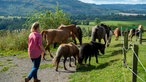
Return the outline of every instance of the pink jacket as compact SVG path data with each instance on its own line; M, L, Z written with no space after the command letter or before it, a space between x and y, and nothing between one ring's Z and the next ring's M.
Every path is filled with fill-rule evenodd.
M31 33L30 34L28 40L28 53L31 59L32 58L37 58L41 55L42 51L40 47L41 44L42 46L42 37L40 33L38 32L33 32Z

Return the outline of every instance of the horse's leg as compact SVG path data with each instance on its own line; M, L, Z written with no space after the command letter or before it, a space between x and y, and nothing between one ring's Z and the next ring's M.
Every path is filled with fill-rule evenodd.
M98 54L95 54L96 62L97 64L98 62Z
M106 33L104 39L104 41L107 48L108 45L108 38Z
M101 39L98 39L99 42L101 42Z
M76 45L77 43L75 38L75 34L73 33L72 33L72 38L74 41Z
M58 71L58 67L60 60L60 58L57 62L56 67L56 71Z
M88 57L86 55L85 60L85 64L86 64Z
M67 57L64 57L64 61L63 62L65 71L66 69L67 71L66 65L65 67L65 63L67 59Z
M46 50L47 48L51 58L54 58L51 53L50 50L50 43L49 43L46 48Z
M90 66L91 57L90 55L89 58L89 64Z
M75 66L76 64L76 56L73 56L75 60L74 59Z
M104 42L106 47L107 47L107 42L106 38L104 38Z
M72 67L71 64L71 55L69 58L69 66Z
M54 43L54 48L56 48L57 44L58 43Z

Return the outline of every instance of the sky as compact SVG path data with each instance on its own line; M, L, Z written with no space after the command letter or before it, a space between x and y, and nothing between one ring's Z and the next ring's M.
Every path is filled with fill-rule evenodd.
M86 3L102 4L146 4L146 0L78 0Z

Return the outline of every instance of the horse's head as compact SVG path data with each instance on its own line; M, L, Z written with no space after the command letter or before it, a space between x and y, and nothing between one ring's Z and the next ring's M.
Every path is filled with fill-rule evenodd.
M100 46L99 50L103 55L105 52L105 44L101 44L101 48Z
M106 48L105 44L94 42L96 41L91 41L92 44L93 42L93 46L97 49L103 54L105 53L105 46Z
M77 35L77 30L76 25L72 24L68 26L69 30L70 28L72 32L76 35Z
M79 56L78 61L79 64L82 64L84 58L81 56Z

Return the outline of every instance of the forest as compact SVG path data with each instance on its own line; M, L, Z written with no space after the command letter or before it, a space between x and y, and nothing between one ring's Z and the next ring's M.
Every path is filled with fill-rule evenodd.
M89 23L80 23L84 21L90 22L95 20L95 18L99 18L101 22L102 21L108 20L119 21L126 21L141 20L145 20L146 16L141 15L133 16L116 15L112 14L114 15L101 16L89 15L90 16L84 15L78 15L74 16L76 15L73 16L73 15L68 18L70 19L72 24L81 24L86 25ZM5 30L3 29L8 30L22 29L29 28L24 26L24 25L26 21L28 18L26 17L15 17L11 16L13 17L3 16L5 17L0 17L0 30Z

